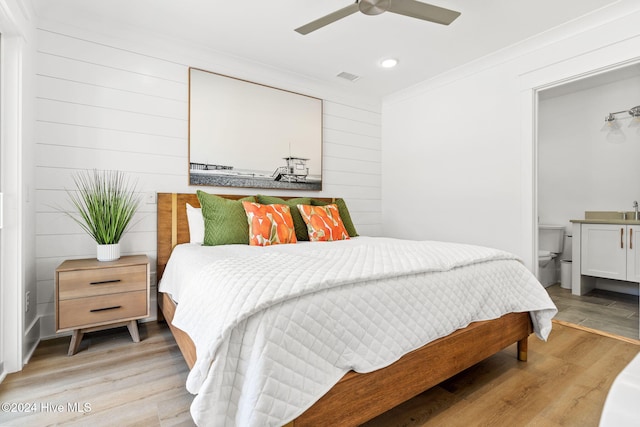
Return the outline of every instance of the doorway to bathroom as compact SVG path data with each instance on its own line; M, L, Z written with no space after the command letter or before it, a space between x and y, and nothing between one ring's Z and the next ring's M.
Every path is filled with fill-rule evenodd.
M565 232L563 249L550 259L539 257L538 275L559 308L558 319L636 339L639 337L638 298L638 283L600 279L595 280L596 289L585 295L573 295L571 289L571 275L565 273L581 266L572 264L572 220L585 219L585 211L632 211L634 202L640 198L640 126L629 126L634 118L628 114L617 114L616 127L605 126L605 118L611 113L628 110L640 104L640 62L589 76L560 85L537 91L537 183L537 223L563 226Z

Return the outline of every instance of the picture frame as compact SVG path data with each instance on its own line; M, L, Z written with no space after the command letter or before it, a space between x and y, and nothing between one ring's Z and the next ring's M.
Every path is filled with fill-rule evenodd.
M323 104L321 99L196 68L189 67L189 185L200 185L320 191L322 187L322 150Z

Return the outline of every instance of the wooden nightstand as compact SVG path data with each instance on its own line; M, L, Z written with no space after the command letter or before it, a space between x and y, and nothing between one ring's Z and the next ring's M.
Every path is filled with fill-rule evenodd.
M140 342L137 323L137 319L148 317L150 308L149 296L150 284L150 271L149 261L146 255L122 256L117 261L103 262L91 259L66 260L56 269L55 286L56 332L74 330L68 353L69 357L76 353L84 333L126 325L134 342Z

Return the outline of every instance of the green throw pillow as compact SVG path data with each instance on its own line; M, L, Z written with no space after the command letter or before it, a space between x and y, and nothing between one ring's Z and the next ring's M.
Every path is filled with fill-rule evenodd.
M337 198L334 203L337 205L339 214L348 233L350 237L357 237L358 235L355 227L352 220L348 209L346 203L343 198ZM323 206L333 203L331 202L327 202L315 199L311 199L311 204L315 206Z
M297 241L309 241L307 227L297 207L298 204L307 205L311 204L311 197L302 197L285 200L278 197L261 195L256 195L259 204L284 204L289 206L294 225Z
M249 230L247 218L241 201L255 201L254 196L246 197L239 200L233 200L214 195L198 190L197 194L202 210L202 214L205 224L204 245L209 246L233 244L249 244Z

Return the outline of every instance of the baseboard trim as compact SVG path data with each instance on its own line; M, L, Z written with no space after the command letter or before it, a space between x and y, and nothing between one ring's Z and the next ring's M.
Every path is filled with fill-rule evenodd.
M37 316L32 322L26 330L24 334L23 341L23 366L28 363L30 359L37 347L40 342L40 323L41 317Z

